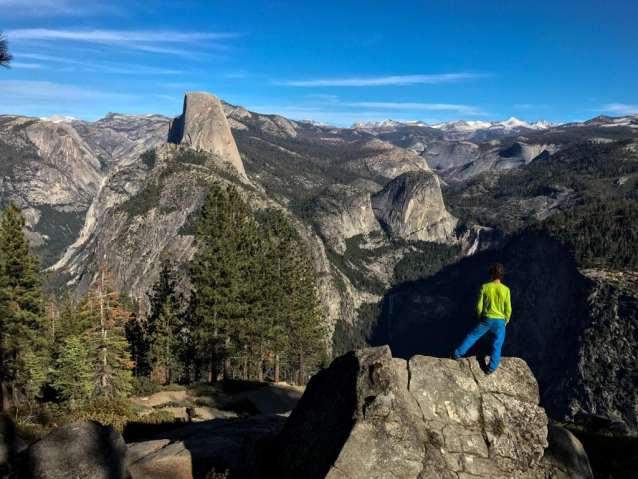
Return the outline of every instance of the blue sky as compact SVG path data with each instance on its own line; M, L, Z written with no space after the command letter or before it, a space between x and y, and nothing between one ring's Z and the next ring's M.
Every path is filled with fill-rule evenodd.
M0 29L4 30L14 57L13 69L0 71L0 112L33 116L68 115L92 121L111 111L123 113L158 113L171 116L180 113L184 91L210 91L225 100L262 113L276 113L294 119L310 118L338 125L382 119L437 121L466 120L503 120L513 116L527 120L575 121L603 114L615 116L638 112L638 0L562 0L510 1L442 0L389 2L372 0L325 1L160 1L0 0Z

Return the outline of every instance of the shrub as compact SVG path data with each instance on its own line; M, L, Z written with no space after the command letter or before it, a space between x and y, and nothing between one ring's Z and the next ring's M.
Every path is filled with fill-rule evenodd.
M154 424L169 423L176 422L176 418L171 412L164 410L156 410L151 413L147 415L138 417L137 422L148 424Z
M67 416L68 422L85 421L94 421L104 425L112 425L121 433L124 429L126 423L136 418L135 417L127 400L120 398L98 398L91 401L84 406L73 411Z
M498 437L502 436L505 432L505 425L504 421L500 418L499 417L495 417L492 422L491 426L492 430L493 433Z
M222 385L219 383L197 382L189 385L187 389L187 393L192 396L213 396L218 395L222 393Z
M161 384L146 377L135 377L132 381L133 391L133 395L138 396L149 396L156 393L160 392L162 388Z
M219 472L214 469L212 469L212 470L208 472L205 478L206 479L227 479L229 476L229 472L230 471L226 470L222 472Z
M184 391L188 388L185 386L178 384L173 383L166 385L162 386L162 391L168 391L166 392L175 391Z

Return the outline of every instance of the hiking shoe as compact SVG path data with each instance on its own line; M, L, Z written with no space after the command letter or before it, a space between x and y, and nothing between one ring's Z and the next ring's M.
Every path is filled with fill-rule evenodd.
M486 370L485 373L486 376L492 375L495 371L496 370Z
M458 356L456 356L452 354L453 355L451 355L447 358L455 360L457 360L461 358Z

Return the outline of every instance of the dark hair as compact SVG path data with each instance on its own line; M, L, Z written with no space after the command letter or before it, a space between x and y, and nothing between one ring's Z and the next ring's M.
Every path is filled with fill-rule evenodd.
M493 280L499 279L499 280L503 279L505 273L505 269L502 264L498 263L493 263L489 268L489 273Z

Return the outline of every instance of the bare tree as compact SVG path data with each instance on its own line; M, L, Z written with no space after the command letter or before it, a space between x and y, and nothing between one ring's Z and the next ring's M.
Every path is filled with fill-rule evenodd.
M6 36L5 37L0 29L0 66L7 68L10 68L10 63L14 56L10 54L8 50L8 42Z

